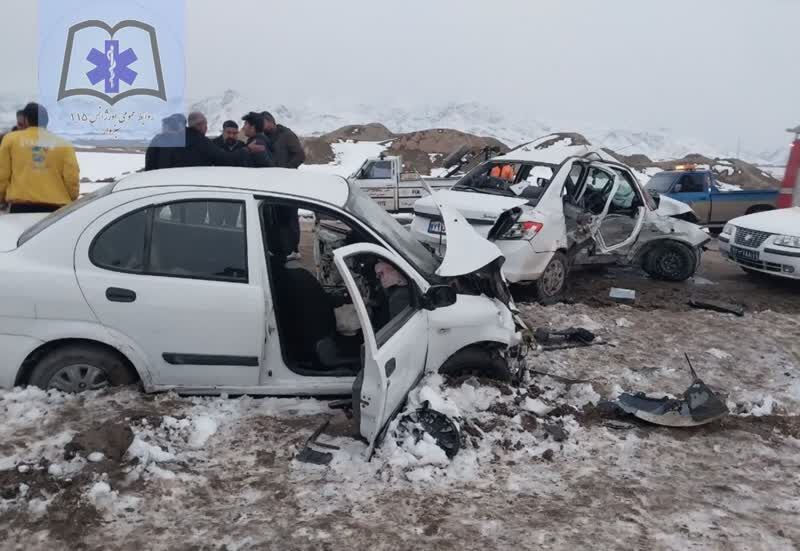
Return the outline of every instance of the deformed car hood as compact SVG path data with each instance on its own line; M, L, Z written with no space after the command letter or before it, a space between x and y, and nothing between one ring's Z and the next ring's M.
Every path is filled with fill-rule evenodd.
M660 202L658 207L655 212L663 216L675 216L691 212L694 210L687 204L669 197L662 195L660 198Z
M442 277L456 277L466 275L478 271L497 259L504 256L498 247L478 234L461 213L456 209L441 201L441 191L436 193L437 197L435 201L444 223L447 240L447 246L444 258L436 273Z

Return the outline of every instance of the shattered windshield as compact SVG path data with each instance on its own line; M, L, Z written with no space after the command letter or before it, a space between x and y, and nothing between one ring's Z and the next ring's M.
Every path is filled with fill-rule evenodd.
M460 191L468 191L528 199L534 205L545 191L554 175L555 165L514 162L495 162L480 164L457 182L453 189Z
M440 259L413 237L408 230L401 225L386 211L356 186L350 184L350 192L348 200L344 208L348 212L358 218L361 222L377 231L401 256L427 278L434 276L441 263Z
M651 193L668 193L676 177L675 173L662 172L652 177L645 187Z

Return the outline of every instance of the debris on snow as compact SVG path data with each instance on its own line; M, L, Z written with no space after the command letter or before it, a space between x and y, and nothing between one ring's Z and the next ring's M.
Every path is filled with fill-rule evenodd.
M710 355L719 360L724 360L729 359L732 357L729 353L719 349L715 348L710 348L706 352Z
M92 452L87 458L88 461L92 463L98 463L104 460L105 457L103 453L99 452Z
M615 288L611 288L609 293L609 297L614 300L620 303L627 304L631 304L635 302L636 298L636 291L631 289Z

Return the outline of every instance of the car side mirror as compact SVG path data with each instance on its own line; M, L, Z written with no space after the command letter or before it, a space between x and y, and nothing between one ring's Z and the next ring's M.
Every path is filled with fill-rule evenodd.
M674 193L681 193L683 189L683 188L682 184L676 184L674 188Z
M540 177L536 179L536 182L539 187L543 187L547 185L549 183L549 179L541 177Z
M451 306L455 304L457 300L457 294L454 288L447 285L434 285L428 289L422 299L422 304L423 308L430 311Z

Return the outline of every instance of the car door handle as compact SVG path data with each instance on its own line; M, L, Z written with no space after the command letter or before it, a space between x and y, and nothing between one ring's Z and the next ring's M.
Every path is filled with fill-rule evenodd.
M136 301L137 296L135 292L131 290L120 288L111 287L106 290L106 298L112 302L131 303Z

